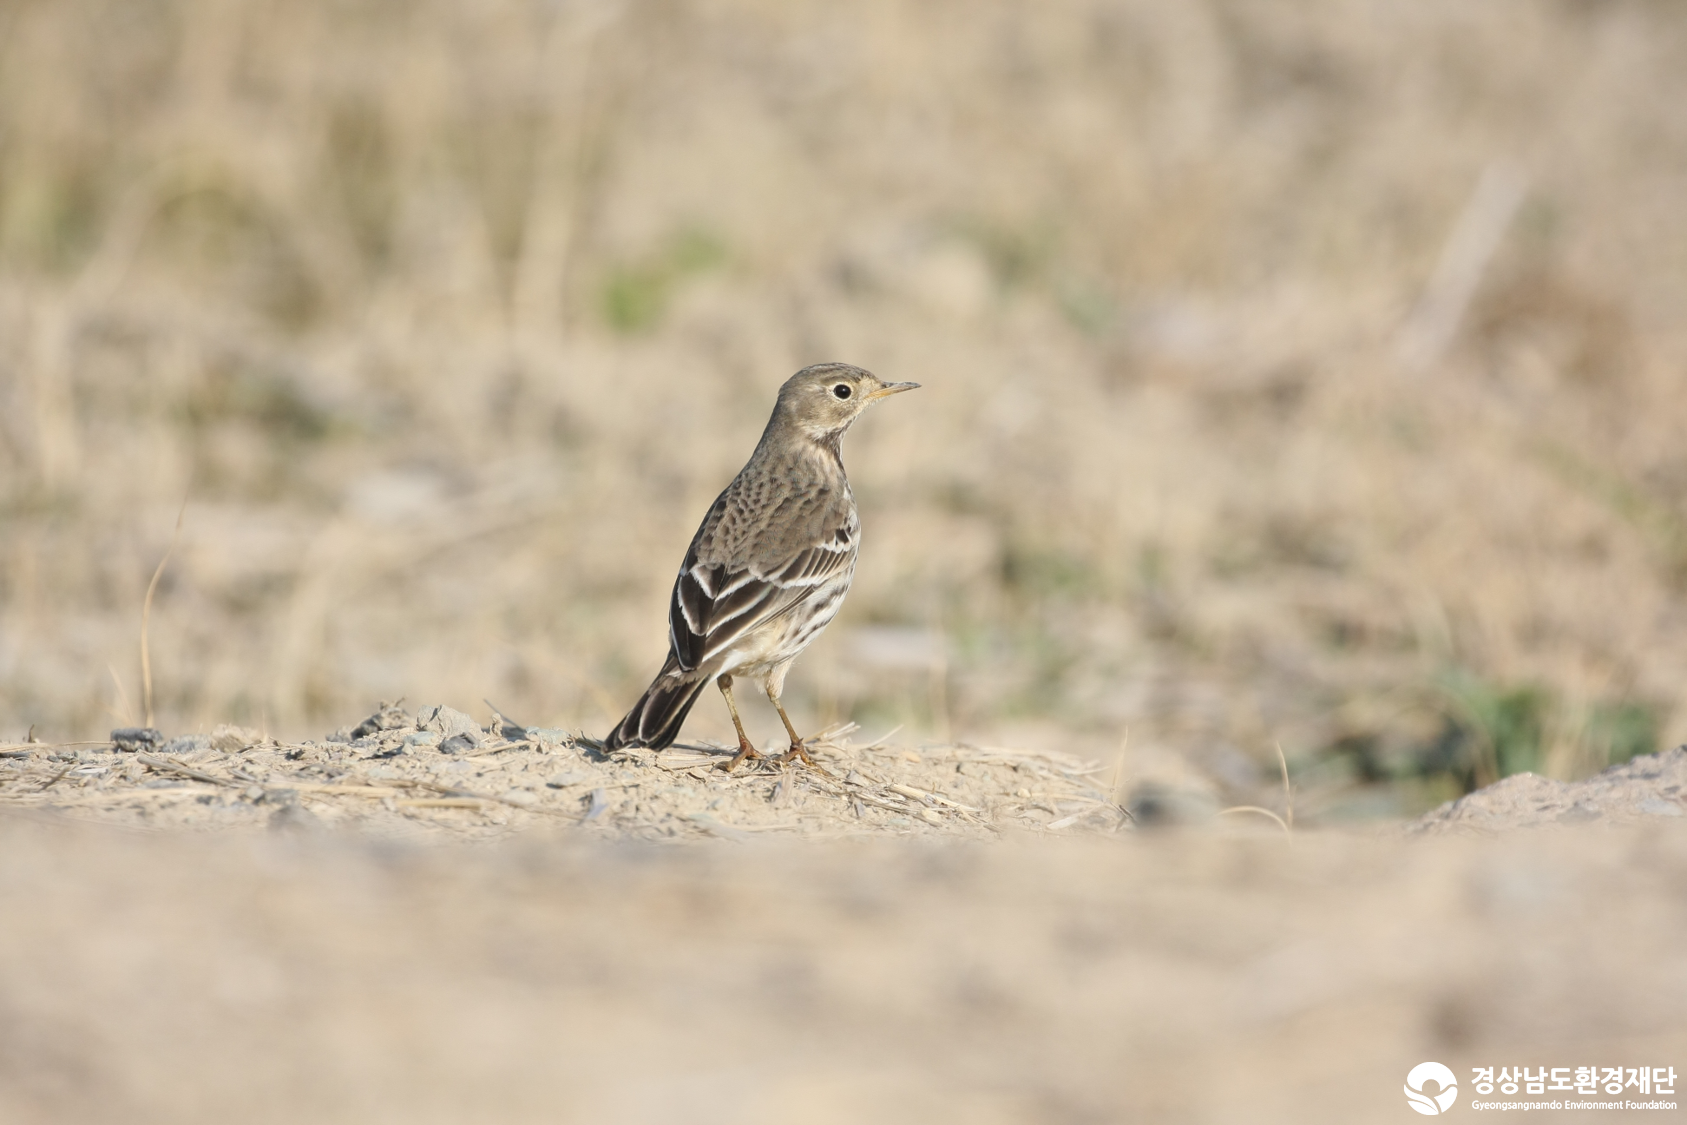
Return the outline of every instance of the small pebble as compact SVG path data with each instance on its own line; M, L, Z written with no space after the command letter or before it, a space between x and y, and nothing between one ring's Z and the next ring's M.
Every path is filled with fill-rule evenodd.
M526 732L527 739L536 743L543 751L552 752L569 748L574 745L574 738L568 731L552 728L529 728Z
M111 741L118 749L131 752L148 751L158 748L164 741L162 734L155 728L119 728L112 731L110 737Z
M473 719L465 713L443 706L425 709L419 713L416 723L417 730L436 732L447 740L455 736L464 736L477 744L481 738L481 731Z

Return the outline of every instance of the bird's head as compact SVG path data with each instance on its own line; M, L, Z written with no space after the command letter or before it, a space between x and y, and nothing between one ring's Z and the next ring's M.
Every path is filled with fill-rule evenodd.
M920 384L912 382L885 382L863 368L841 363L825 363L803 368L781 386L773 422L793 427L816 441L835 442L869 405L890 395L917 388Z

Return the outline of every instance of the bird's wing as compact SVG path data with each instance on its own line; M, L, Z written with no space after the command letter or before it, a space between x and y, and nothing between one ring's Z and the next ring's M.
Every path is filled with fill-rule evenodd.
M673 589L669 618L672 649L682 668L690 672L725 651L752 630L788 612L853 563L857 544L857 525L853 509L845 508L830 520L820 536L797 549L770 553L774 556L739 564L715 561L699 546L709 525L707 521L688 552Z

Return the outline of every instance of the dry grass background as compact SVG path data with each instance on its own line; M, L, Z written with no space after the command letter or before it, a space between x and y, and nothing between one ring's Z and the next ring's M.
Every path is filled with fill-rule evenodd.
M1408 810L1519 767L1568 777L1687 735L1687 453L1681 442L1687 362L1687 10L1661 0L1301 0L801 3L5 0L0 12L0 714L7 735L88 736L139 718L139 606L185 494L187 518L150 625L160 725L175 733L229 720L316 736L397 695L478 710L483 696L529 723L605 729L659 662L667 586L697 517L752 447L779 380L809 361L844 359L926 388L873 413L847 442L867 535L857 586L836 628L797 668L789 696L801 723L850 718L920 734L1111 752L1128 729L1133 771L1185 770L1239 800L1272 783L1278 742L1306 787L1303 813ZM722 735L726 719L703 706L688 730Z

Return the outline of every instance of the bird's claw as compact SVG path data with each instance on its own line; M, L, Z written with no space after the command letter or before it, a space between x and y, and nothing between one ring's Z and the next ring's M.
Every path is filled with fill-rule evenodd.
M793 742L788 750L774 759L781 764L788 764L794 761L800 761L808 767L821 775L828 777L833 776L812 758L801 743Z
M756 750L746 739L741 739L738 753L728 762L719 764L717 768L730 773L746 760L765 760L767 756Z

